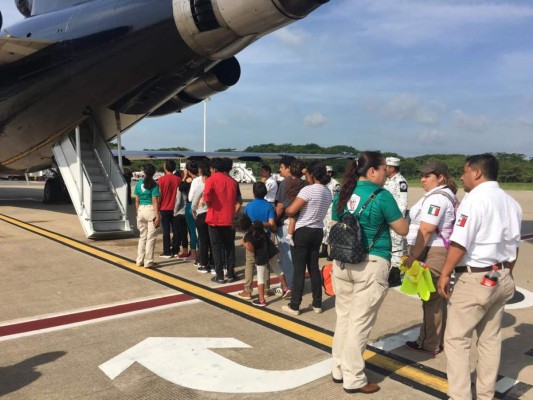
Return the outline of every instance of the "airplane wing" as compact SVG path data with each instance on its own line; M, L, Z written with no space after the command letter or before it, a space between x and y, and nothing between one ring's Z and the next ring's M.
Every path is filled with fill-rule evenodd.
M242 161L260 161L264 159L278 159L284 156L293 156L299 159L355 159L357 156L350 154L326 154L292 153L267 153L245 152L207 152L185 151L157 151L159 150L133 151L124 150L120 152L122 156L132 160L163 159L194 159L220 157L225 157ZM114 156L118 156L118 150L112 150Z
M54 43L51 41L27 39L23 38L5 37L0 37L0 66L15 62L19 60L43 49Z

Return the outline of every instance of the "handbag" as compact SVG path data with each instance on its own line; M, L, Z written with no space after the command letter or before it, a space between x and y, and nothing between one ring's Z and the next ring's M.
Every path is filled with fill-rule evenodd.
M333 263L329 263L329 264L324 265L321 270L322 282L324 289L325 294L329 296L333 296L335 295L333 285L333 280L332 276L333 268Z

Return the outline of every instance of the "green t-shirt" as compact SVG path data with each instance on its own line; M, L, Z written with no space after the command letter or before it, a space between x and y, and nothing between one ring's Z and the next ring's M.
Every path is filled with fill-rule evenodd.
M370 252L371 255L382 257L387 260L391 260L391 252L392 244L388 224L393 222L399 219L403 216L396 202L391 193L386 190L382 190L378 194L375 199L368 204L366 208L360 216L360 224L364 243L369 247L384 220L387 224L380 234ZM349 211L356 215L372 193L381 187L369 181L358 181L356 187L345 208L345 211ZM343 213L337 213L337 204L340 194L336 194L333 201L332 212L332 219L338 222Z
M142 179L137 182L134 192L134 195L138 197L140 205L152 205L152 197L159 197L160 193L158 184L156 183L154 187L150 190L144 188L144 179Z

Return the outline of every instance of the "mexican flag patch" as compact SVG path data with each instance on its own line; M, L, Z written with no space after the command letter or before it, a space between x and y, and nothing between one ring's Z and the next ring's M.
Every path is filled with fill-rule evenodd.
M440 207L435 205L430 205L428 212L428 214L435 216L438 216L440 212Z
M460 227L464 227L467 221L468 218L469 217L462 214L461 215L457 220L456 225Z

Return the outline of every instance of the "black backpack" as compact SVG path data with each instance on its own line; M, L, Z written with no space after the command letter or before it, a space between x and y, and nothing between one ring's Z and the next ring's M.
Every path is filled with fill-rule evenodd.
M348 263L357 264L364 260L366 256L373 246L377 238L381 233L386 223L382 224L374 237L372 244L367 249L363 241L361 228L359 222L359 218L361 214L371 201L375 199L378 193L384 189L380 188L375 191L367 200L360 210L355 216L351 213L347 211L343 214L341 218L336 224L331 227L328 239L328 243L330 246L330 257L341 262L341 269L344 269L344 263Z

